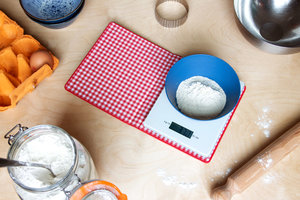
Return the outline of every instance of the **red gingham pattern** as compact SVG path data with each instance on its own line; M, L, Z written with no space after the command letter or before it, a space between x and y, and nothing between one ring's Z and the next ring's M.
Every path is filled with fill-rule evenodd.
M141 128L142 124L151 108L155 102L164 86L164 81L169 70L172 65L181 58L131 32L117 24L112 22L108 26L88 53L74 73L65 85L65 89L86 101L125 122L137 128Z
M192 156L204 162L209 162L211 158L204 158L170 140L144 127L143 123L159 95L163 88L166 76L169 70L181 57L170 52L150 42L128 30L113 22L111 22L106 28L65 85L65 89L78 97L130 125L135 127L152 136Z

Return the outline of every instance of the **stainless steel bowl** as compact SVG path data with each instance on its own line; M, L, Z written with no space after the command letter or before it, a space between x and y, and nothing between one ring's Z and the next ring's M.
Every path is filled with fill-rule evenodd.
M244 35L251 43L260 48L271 53L285 54L290 53L295 53L300 51L300 0L234 0L234 6L237 17L240 23L246 31L252 35L245 33Z

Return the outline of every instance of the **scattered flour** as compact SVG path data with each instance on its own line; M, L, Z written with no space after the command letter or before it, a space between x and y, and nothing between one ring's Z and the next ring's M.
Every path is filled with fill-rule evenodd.
M210 181L213 182L215 181L215 177L217 179L221 177L223 178L223 179L228 177L232 171L231 167L230 169L229 167L225 172L221 171L218 171L214 173L214 178L210 178Z
M232 169L230 168L228 168L225 173L226 177L227 176L231 173Z
M158 169L157 171L157 175L162 178L163 183L167 185L168 186L175 185L181 187L179 188L187 189L191 189L196 188L197 184L198 183L188 182L187 182L180 180L179 181L177 176L168 176L166 172L162 169Z
M261 164L262 167L266 170L273 164L273 160L269 154L268 153L267 151L266 155L264 155L260 157L258 157L257 162Z
M185 114L191 117L201 119L208 119L216 117L224 109L226 102L226 95L222 88L214 81L205 77L199 76L195 76L185 80L180 83L176 92L176 98L179 109Z
M262 131L266 138L270 137L270 130L269 130L272 123L272 121L269 117L269 109L268 107L264 107L262 110L262 114L259 116L257 121L255 122Z
M272 184L270 183L274 182L275 178L275 176L271 175L273 174L268 173L264 175L263 178L263 182L267 184Z

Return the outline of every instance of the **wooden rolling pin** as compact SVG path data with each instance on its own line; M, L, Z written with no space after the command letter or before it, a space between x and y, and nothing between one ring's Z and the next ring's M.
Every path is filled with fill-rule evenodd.
M300 122L299 122L286 132L249 161L234 173L228 178L226 184L217 188L213 189L212 196L213 200L230 200L232 197L234 195L242 192L278 162L297 147L300 143Z

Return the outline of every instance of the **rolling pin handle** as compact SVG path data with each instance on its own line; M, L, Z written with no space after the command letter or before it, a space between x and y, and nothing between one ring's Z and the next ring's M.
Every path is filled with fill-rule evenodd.
M234 187L234 181L233 179L229 177L225 185L218 187L212 191L212 199L215 200L229 200L238 192L237 188Z

